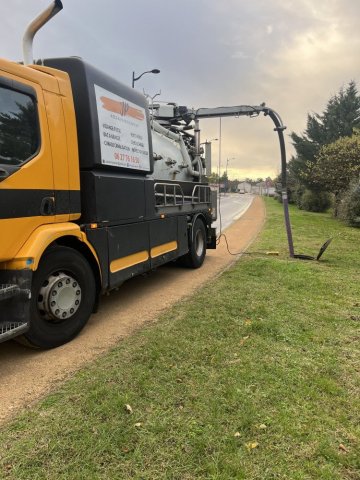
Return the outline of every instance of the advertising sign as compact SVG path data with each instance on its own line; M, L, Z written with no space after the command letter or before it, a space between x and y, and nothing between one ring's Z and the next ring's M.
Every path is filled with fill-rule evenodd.
M99 125L99 130L101 150L101 161L103 165L113 166L137 170L150 171L149 143L148 136L148 130L145 109L97 85L94 84Z

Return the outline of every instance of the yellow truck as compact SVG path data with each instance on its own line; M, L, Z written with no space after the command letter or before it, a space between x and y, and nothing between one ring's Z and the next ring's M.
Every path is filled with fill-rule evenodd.
M207 247L215 248L215 230L211 227L214 202L205 175L204 160L201 156L198 136L190 134L184 122L179 121L177 130L166 128L168 111L160 113L161 123L151 119L147 101L142 94L99 71L77 58L50 59L35 65L32 58L32 40L37 30L63 7L57 0L29 25L24 38L24 64L0 59L0 342L15 337L32 347L52 348L71 340L81 329L97 306L99 295L117 287L125 280L177 259L186 266L196 268L203 263Z

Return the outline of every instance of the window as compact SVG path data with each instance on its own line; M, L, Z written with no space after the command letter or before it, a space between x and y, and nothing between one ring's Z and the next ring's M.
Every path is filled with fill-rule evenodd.
M32 157L38 150L40 143L37 112L37 106L34 98L24 93L0 86L0 164L19 166Z

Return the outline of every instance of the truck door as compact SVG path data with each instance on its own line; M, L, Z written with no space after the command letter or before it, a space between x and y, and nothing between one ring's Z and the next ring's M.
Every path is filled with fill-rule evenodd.
M54 222L54 189L53 168L43 93L39 84L6 72L0 71L0 233L0 262L12 259L33 231L40 225Z

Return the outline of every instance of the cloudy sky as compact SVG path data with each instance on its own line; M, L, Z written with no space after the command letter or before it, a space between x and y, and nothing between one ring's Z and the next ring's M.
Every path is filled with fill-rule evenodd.
M321 112L330 96L351 80L360 83L360 2L356 0L188 0L180 1L168 0L63 0L64 8L34 39L34 58L77 55L129 85L133 69L136 73L155 68L161 69L160 75L146 75L135 85L153 96L161 90L160 100L174 102L191 107L209 107L246 104L258 105L264 101L280 114L288 128L287 132L304 130L307 112ZM280 164L277 139L272 123L268 118L222 119L222 131L221 172L224 168L229 158L229 178L274 176L278 173ZM0 2L2 25L0 32L1 57L17 60L22 60L21 41L25 26L48 4L49 0L14 0L7 2ZM219 138L219 120L203 121L202 140ZM219 159L218 142L213 143L214 164ZM288 155L292 154L292 145L287 137Z

